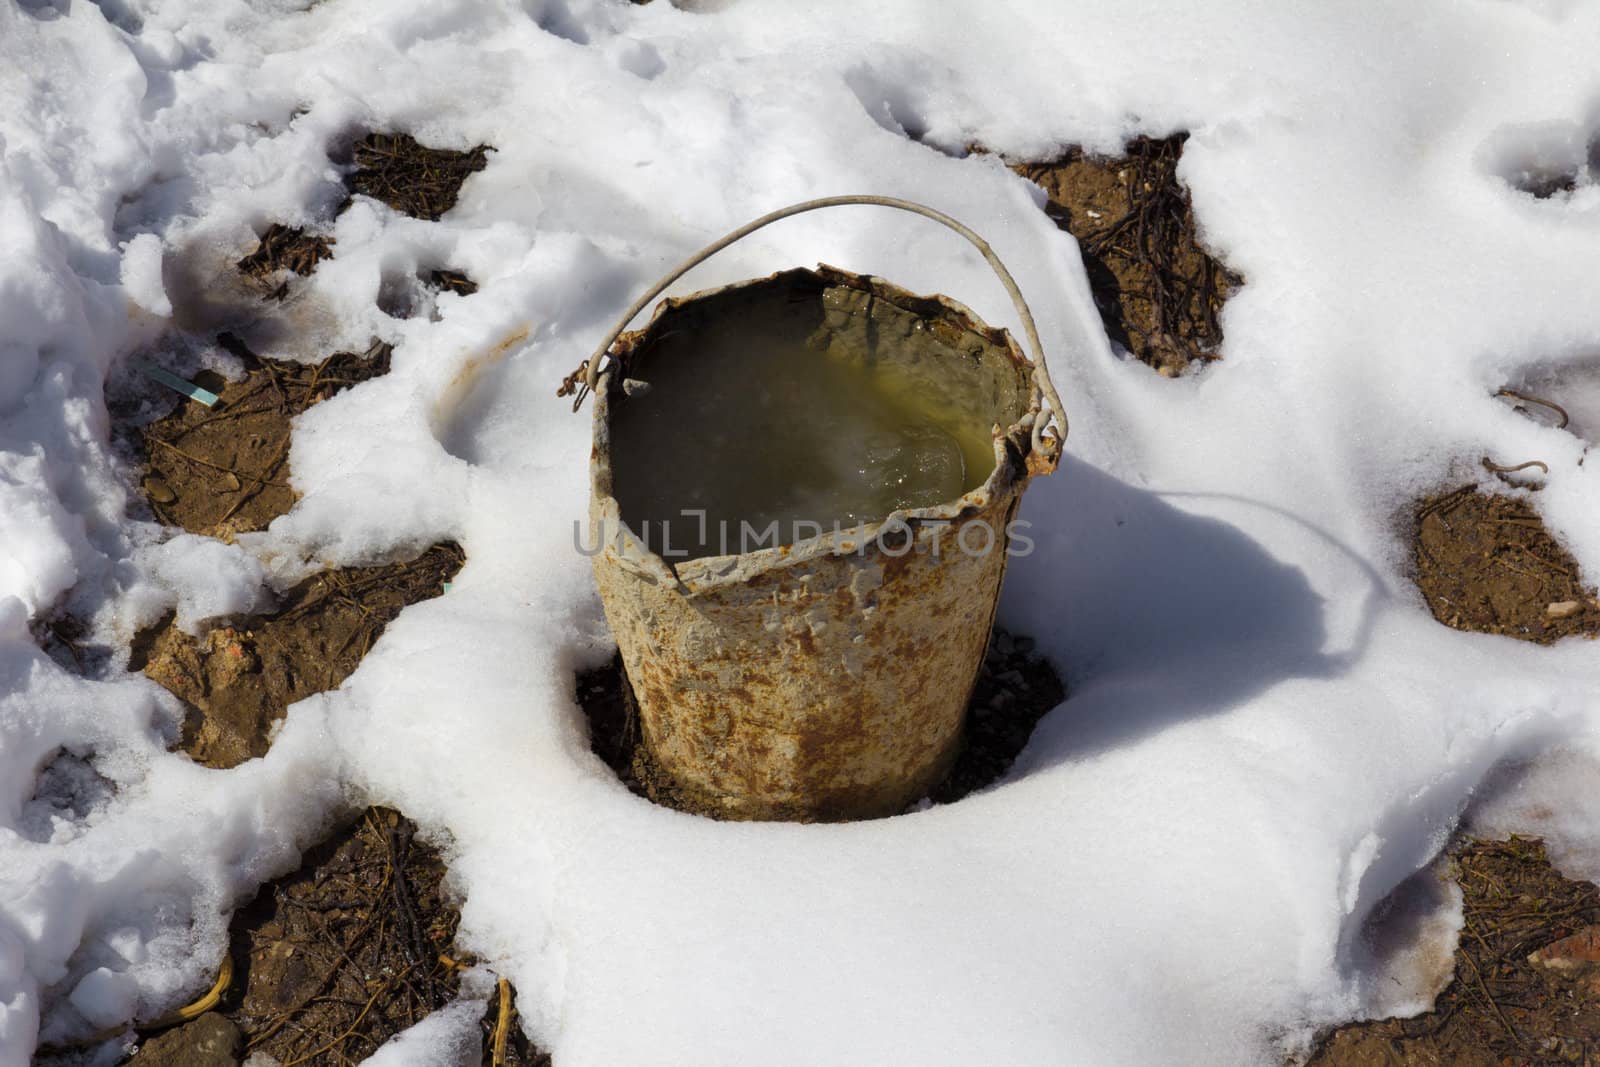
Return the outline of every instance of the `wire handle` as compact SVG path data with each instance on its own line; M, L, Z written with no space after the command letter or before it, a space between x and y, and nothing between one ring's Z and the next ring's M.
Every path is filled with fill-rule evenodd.
M846 195L809 200L766 214L735 230L697 252L676 267L632 304L588 360L585 391L593 391L598 385L601 362L629 323L670 285L694 267L740 239L774 222L799 214L823 208L851 205L876 205L907 211L936 221L964 237L982 254L1001 282L1021 319L1029 346L1037 380L1049 408L1048 416L1041 415L1032 426L1033 446L1043 452L1045 424L1054 418L1057 444L1064 441L1068 428L1066 412L1048 372L1040 339L1032 314L1014 278L984 238L956 219L931 207L895 197L871 195Z

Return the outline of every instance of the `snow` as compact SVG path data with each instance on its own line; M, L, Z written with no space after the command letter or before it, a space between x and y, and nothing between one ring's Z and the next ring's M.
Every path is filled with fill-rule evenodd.
M1428 978L1374 952L1361 933L1371 909L1432 858L1465 816L1492 832L1538 826L1575 872L1599 873L1600 666L1585 641L1543 648L1440 628L1410 586L1403 510L1418 494L1484 476L1478 458L1548 463L1547 487L1532 500L1591 576L1600 572L1600 496L1591 462L1600 331L1600 174L1594 173L1600 4L1575 2L1306 6L1251 2L946 3L629 5L609 0L23 1L0 15L0 568L0 1063L25 1063L35 1045L162 1013L210 986L232 907L296 863L344 803L394 803L447 846L466 947L517 984L522 1025L561 1064L1276 1062L1328 1023L1426 1004ZM1003 783L962 803L846 826L719 825L633 798L589 753L571 676L611 651L585 559L572 549L572 523L586 511L588 426L551 393L635 294L699 245L785 202L850 191L909 196L955 215L992 240L1030 299L1073 424L1068 461L1024 503L1039 549L1011 565L1001 621L1038 639L1072 687ZM256 338L273 353L309 358L377 336L394 344L393 371L315 407L294 428L295 510L234 548L169 534L131 513L131 467L111 446L102 386L163 344L222 366L203 336L237 306L226 267L274 220L331 234L335 251ZM403 612L343 688L294 706L268 757L222 773L168 752L178 712L155 686L113 662L104 679L78 679L35 649L27 626L66 605L122 650L137 627L175 606L185 627L253 606L315 568L401 557L449 536L469 557L449 594ZM1224 308L1224 361L1171 382L1112 352L1095 315L1075 244L1039 211L1040 192L968 143L1021 157L1188 128L1182 170L1210 245L1249 282ZM961 299L992 324L1018 326L981 259L935 225L856 207L801 217L763 231L687 277L680 293L819 260ZM408 131L434 147L496 147L444 220L424 223L363 200L332 222L340 177L327 153L372 127ZM481 989L374 1056L382 1064L452 1062ZM379 311L378 296L437 266L465 270L482 289L401 321ZM1572 433L1514 411L1495 390L1553 382L1578 399ZM1573 192L1537 201L1515 184L1549 167L1574 171Z

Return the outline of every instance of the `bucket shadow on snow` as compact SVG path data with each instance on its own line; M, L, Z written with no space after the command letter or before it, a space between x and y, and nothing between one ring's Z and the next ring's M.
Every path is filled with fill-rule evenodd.
M1069 456L1053 478L1036 486L1024 512L1038 545L1033 568L1020 559L1008 573L1009 599L1001 617L1040 637L1064 671L1072 698L1041 721L1014 774L1130 744L1174 725L1233 708L1287 678L1336 676L1363 653L1383 586L1375 569L1331 537L1290 514L1245 498L1198 494L1194 497L1263 509L1306 528L1342 551L1370 587L1356 630L1331 650L1324 603L1299 568L1279 561L1249 535L1223 520L1190 514L1167 502L1180 494L1160 494L1132 486Z

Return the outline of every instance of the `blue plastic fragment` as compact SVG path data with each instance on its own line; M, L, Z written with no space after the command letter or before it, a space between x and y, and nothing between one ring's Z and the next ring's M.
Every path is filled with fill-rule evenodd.
M180 393L209 407L214 406L220 401L220 397L216 394L158 367L151 366L146 368L147 374L154 379Z

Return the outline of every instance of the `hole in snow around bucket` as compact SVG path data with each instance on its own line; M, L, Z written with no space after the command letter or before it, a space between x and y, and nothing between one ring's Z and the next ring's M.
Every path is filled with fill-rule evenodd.
M1027 550L1011 519L1030 476L1055 469L1054 448L1035 448L1028 416L1038 402L1031 366L1008 335L979 322L947 298L915 295L886 281L825 267L791 270L665 303L644 330L621 337L597 395L592 463L596 548L589 551L609 624L623 652L651 759L699 806L719 806L729 818L828 821L879 817L904 811L941 781L957 757L967 702L987 645L1006 556Z
M959 754L951 771L912 811L929 803L950 804L1000 781L1026 745L1038 721L1066 699L1066 687L1051 662L1037 652L1033 640L996 626L967 707ZM577 699L589 725L591 749L632 792L664 806L721 819L724 809L707 807L682 793L653 763L640 735L636 710L619 655L601 667L577 674Z

